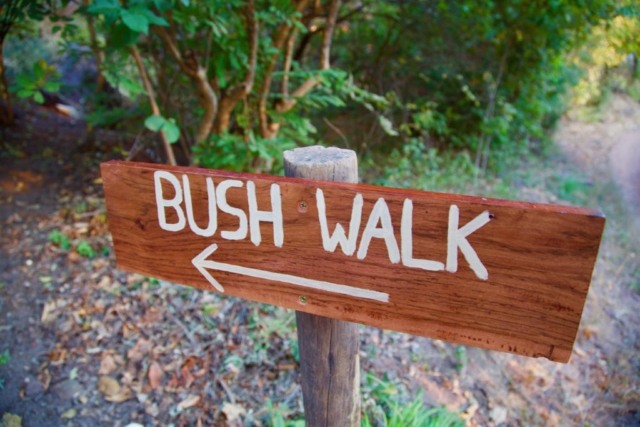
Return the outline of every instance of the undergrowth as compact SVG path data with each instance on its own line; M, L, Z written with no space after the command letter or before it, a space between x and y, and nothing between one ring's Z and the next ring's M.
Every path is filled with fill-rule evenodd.
M362 393L364 398L362 427L464 427L464 423L457 415L450 412L445 407L435 407L429 408L425 405L422 391L411 401L405 388L390 381L386 376L381 379L368 372L365 376Z
M469 152L443 152L413 145L409 145L391 153L384 165L368 160L364 160L363 175L365 182L388 187L405 188L513 200L584 207L602 212L608 218L603 240L614 239L618 248L616 261L623 265L623 273L627 274L629 286L640 292L640 261L636 255L640 248L636 234L629 228L632 221L631 215L616 184L609 177L601 176L592 177L569 161L559 147L552 145L548 146L538 155L524 152L503 163L501 170L490 170L483 175L474 165Z

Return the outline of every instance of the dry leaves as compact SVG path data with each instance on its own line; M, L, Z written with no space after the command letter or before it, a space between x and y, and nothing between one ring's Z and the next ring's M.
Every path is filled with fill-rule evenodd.
M132 391L127 387L121 387L118 381L108 376L101 376L98 382L98 389L103 393L106 400L111 402L118 403L124 402L132 397Z
M222 413L224 414L228 421L234 421L247 412L242 405L225 402L222 408Z
M148 374L148 379L152 390L157 389L161 384L163 372L160 366L157 362L153 362L149 367Z
M189 395L177 405L178 409L186 409L190 407L194 406L200 402L200 396L196 395Z
M60 415L60 418L65 419L69 419L74 418L77 414L77 410L73 408L70 409L64 412Z
M105 376L110 374L116 370L117 366L115 359L112 355L103 353L103 356L100 363L100 367L97 374Z
M152 343L148 340L140 338L137 342L132 348L128 350L127 355L128 359L132 361L138 361L142 360L145 356L147 354L152 350Z
M67 350L59 344L56 344L55 348L49 352L49 361L50 365L55 366L63 365L68 355Z
M41 316L41 322L46 323L54 321L58 317L59 313L57 309L67 304L67 302L63 300L48 300L44 305L43 310Z

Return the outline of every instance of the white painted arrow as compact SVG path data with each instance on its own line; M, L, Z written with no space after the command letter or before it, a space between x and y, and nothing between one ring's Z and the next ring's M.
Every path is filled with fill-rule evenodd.
M193 264L204 277L220 292L224 292L224 288L212 276L207 269L222 271L252 277L287 283L309 288L361 298L384 302L389 302L389 294L381 292L311 279L245 267L224 263L209 260L205 259L217 249L217 244L212 244L204 250L192 260Z

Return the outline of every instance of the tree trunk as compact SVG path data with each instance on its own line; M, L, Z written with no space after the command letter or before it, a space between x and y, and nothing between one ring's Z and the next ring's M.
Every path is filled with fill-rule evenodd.
M88 14L86 15L88 31L89 32L91 48L94 54L95 59L96 63L97 72L96 83L96 92L102 92L104 88L105 84L105 78L102 72L102 54L98 45L94 22L92 15ZM92 2L89 0L85 0L84 4L88 7Z
M10 97L8 84L7 83L5 74L3 50L4 46L4 38L0 42L0 94L1 98L4 102L4 105L0 105L0 121L5 125L13 125L15 119Z

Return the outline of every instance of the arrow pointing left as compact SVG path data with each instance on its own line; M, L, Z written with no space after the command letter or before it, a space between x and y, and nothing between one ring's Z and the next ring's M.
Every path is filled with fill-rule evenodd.
M286 283L308 288L377 301L388 303L389 299L389 294L381 292L323 281L251 268L225 263L218 262L206 259L217 249L217 244L212 244L203 250L200 254L193 258L192 263L205 278L220 292L224 292L224 288L220 284L207 270L215 270L257 278Z

